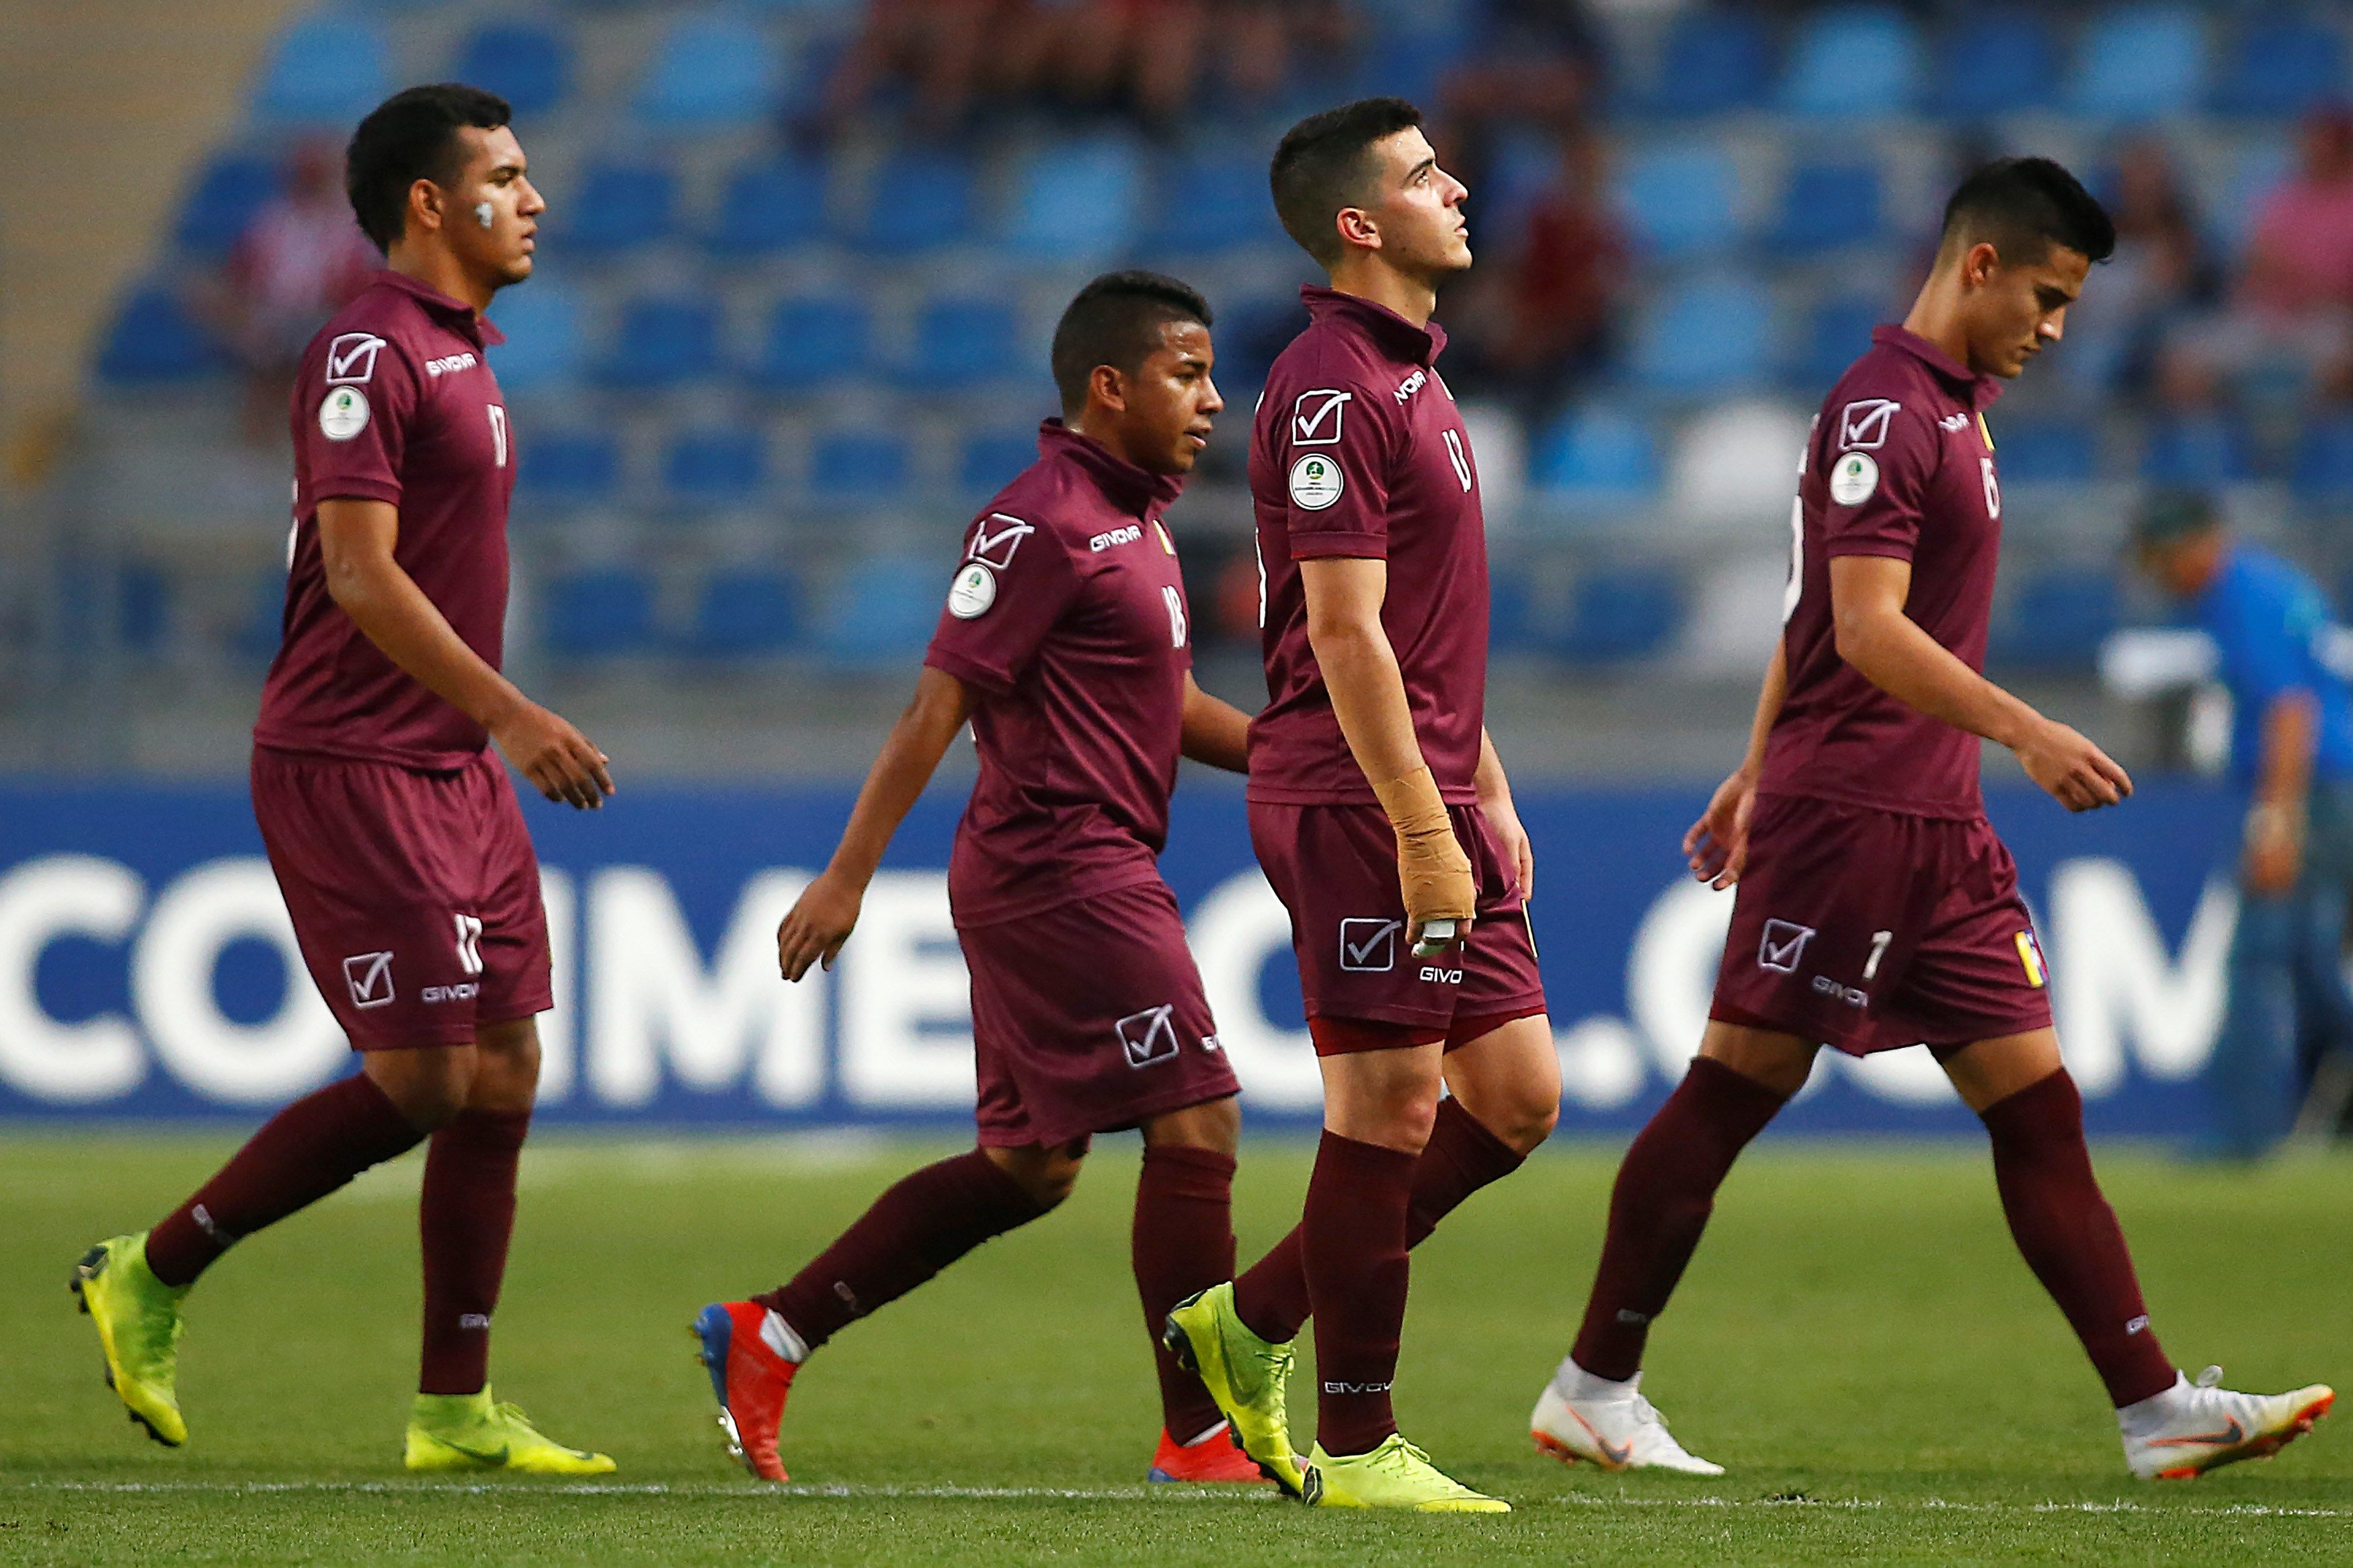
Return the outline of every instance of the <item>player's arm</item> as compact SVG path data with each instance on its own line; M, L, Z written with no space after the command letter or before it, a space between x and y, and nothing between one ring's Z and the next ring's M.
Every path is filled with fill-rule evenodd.
M1400 668L1380 617L1387 584L1387 561L1377 558L1331 556L1300 560L1308 637L1345 739L1396 831L1409 942L1417 942L1427 921L1454 919L1459 934L1467 933L1475 907L1475 884L1467 857L1454 837L1447 808L1419 748Z
M828 866L804 891L778 928L779 967L786 981L799 981L814 962L829 970L858 920L864 893L899 826L922 794L946 751L971 716L976 702L969 688L957 678L927 664L921 671L913 696L890 732L861 788L842 837Z
M2311 691L2298 688L2277 692L2265 707L2262 726L2262 748L2253 803L2245 823L2245 879L2251 892L2282 894L2293 888L2300 874L2309 787L2317 732L2316 703Z
M1186 758L1229 772L1247 773L1249 716L1231 705L1201 690L1188 670L1186 676L1180 723L1180 752Z
M1694 876L1719 890L1734 886L1745 868L1749 825L1764 762L1767 742L1787 692L1786 644L1777 637L1762 685L1743 763L1716 790L1704 812L1687 832L1683 846Z
M1532 842L1518 816L1507 776L1489 732L1482 726L1480 755L1474 781L1479 795L1481 813L1502 840L1515 874L1517 889L1523 900L1532 897L1534 867Z
M481 724L507 759L547 797L593 810L615 791L604 753L566 720L533 701L468 645L394 557L399 531L397 509L386 501L345 498L321 500L316 516L326 587L334 602L386 658L421 684Z
M1841 658L1882 689L1921 712L2010 748L2032 781L2073 812L2116 805L2132 792L2127 773L2079 731L2050 719L1980 675L1937 642L1905 613L1912 575L1910 561L1888 556L1849 554L1831 558L1829 567L1836 649Z

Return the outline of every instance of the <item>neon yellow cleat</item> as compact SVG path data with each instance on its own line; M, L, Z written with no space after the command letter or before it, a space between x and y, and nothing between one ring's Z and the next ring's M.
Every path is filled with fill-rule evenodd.
M1394 1433L1368 1454L1335 1458L1326 1454L1319 1442L1313 1450L1304 1475L1304 1500L1310 1506L1407 1510L1424 1512L1498 1513L1512 1511L1508 1502L1471 1490L1436 1469L1424 1452Z
M185 1325L180 1309L188 1289L166 1286L153 1276L143 1257L144 1234L112 1237L91 1247L76 1266L69 1286L98 1331L107 1367L106 1379L128 1409L131 1417L159 1443L176 1447L185 1442L186 1429L176 1397L176 1357Z
M1181 1364L1195 1373L1228 1418L1241 1449L1286 1496L1303 1496L1302 1465L1288 1437L1287 1385L1293 1361L1293 1346L1263 1341L1245 1325L1233 1310L1233 1285L1227 1281L1185 1300L1168 1314L1162 1340Z
M581 1477L610 1474L617 1468L615 1461L607 1455L563 1447L537 1432L516 1405L494 1402L489 1386L471 1395L417 1394L406 1433L404 1465L412 1473L501 1469L523 1474Z

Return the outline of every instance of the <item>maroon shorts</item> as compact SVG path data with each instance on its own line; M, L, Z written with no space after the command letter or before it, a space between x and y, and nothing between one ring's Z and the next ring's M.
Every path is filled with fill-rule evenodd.
M478 1026L531 1016L553 1006L550 952L536 858L503 763L491 750L460 770L420 771L386 763L293 754L257 747L250 765L255 816L311 976L355 1048L364 1050L472 1043Z
M2043 960L2009 853L1987 821L1939 819L1793 796L1762 796L1757 802L1711 1015L1720 1020L1786 1031L1859 1056L1915 1044L1957 1045L2042 1029L2052 1024Z
M998 1147L1063 1143L1089 1134L1134 1127L1155 1116L1235 1095L1240 1086L1219 1043L1173 893L1157 879L1060 905L1020 919L958 929L969 973L976 1068L978 1142Z
M1253 847L1270 884L1290 913L1305 1012L1310 1018L1344 1019L1404 1026L1426 1040L1444 1032L1450 1048L1468 1042L1452 1032L1458 1019L1504 1020L1540 1013L1546 1005L1532 933L1504 847L1475 806L1451 807L1455 832L1472 863L1478 888L1476 920L1468 940L1430 961L1415 957L1408 944L1393 828L1379 806L1369 805L1288 805L1251 802L1248 809ZM1351 1047L1318 1040L1319 1055Z

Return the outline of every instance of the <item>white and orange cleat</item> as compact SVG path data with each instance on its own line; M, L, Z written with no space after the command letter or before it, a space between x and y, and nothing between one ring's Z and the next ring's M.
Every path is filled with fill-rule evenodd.
M1230 1423L1220 1421L1213 1429L1187 1443L1178 1444L1164 1427L1145 1479L1149 1482L1272 1485L1233 1439Z
M1724 1468L1686 1452L1669 1431L1662 1416L1639 1391L1641 1374L1621 1383L1594 1377L1567 1359L1541 1393L1531 1417L1531 1435L1538 1449L1566 1463L1588 1462L1609 1471L1650 1468L1704 1477L1723 1476Z
M2220 1388L2221 1368L2209 1366L2194 1384L2179 1373L2172 1389L2117 1411L2125 1455L2134 1476L2143 1479L2190 1479L2221 1467L2250 1458L2267 1458L2306 1433L2331 1408L2336 1395L2332 1388L2319 1384L2272 1396L2250 1394Z
M708 1372L719 1406L718 1424L727 1438L730 1453L761 1479L782 1483L789 1479L778 1455L776 1436L791 1384L806 1350L778 1315L754 1301L708 1304L698 1315L691 1330L698 1343L697 1357Z

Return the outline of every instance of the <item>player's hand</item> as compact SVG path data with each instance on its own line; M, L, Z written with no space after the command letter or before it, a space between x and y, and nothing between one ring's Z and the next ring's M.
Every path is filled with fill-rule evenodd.
M1514 868L1517 891L1524 902L1533 896L1534 861L1532 841L1516 814L1515 806L1507 795L1481 801L1481 813L1502 843L1507 860Z
M856 924L861 910L863 887L828 868L808 885L780 925L778 932L779 970L786 981L798 982L815 963L829 972Z
M2087 738L2064 724L2046 721L2015 752L2029 778L2073 813L2116 805L2132 794L2132 782L2125 770Z
M607 770L608 757L571 723L546 708L526 701L490 731L502 755L549 800L568 803L577 809L598 809L617 789Z
M2277 897L2292 890L2300 878L2303 855L2302 837L2295 819L2287 808L2274 805L2257 805L2248 816L2242 875L2247 891L2254 895Z
M1682 846L1695 879L1720 891L1736 884L1745 869L1757 784L1756 778L1745 769L1728 777L1716 790L1704 812L1685 834Z
M1471 863L1453 833L1450 820L1441 813L1434 822L1397 826L1400 884L1408 921L1408 945L1419 943L1424 927L1432 920L1454 920L1456 942L1468 937L1472 926L1476 905L1476 884Z

